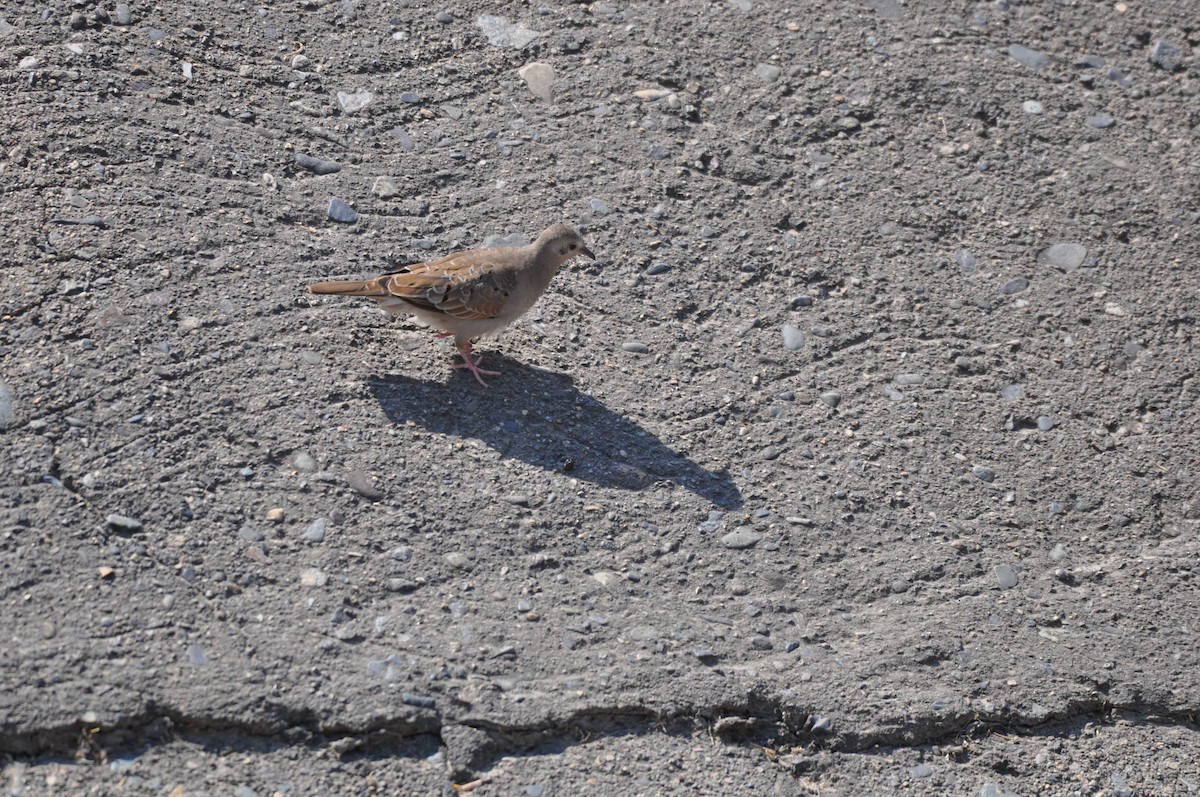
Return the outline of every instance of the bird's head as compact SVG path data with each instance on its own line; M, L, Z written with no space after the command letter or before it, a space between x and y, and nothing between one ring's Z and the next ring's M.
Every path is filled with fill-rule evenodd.
M577 231L568 225L562 223L553 225L542 232L536 243L539 249L551 251L560 262L565 262L579 255L585 255L595 261L595 256L587 246Z

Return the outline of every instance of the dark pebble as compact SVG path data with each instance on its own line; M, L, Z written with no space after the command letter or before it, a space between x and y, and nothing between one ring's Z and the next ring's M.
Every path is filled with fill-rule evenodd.
M449 24L453 22L454 18L449 12L443 10L438 12L435 16L436 21L442 24Z
M992 483L995 479L996 475L994 470L988 467L979 465L976 465L971 468L971 473L981 480L987 483Z
M118 532L131 534L142 531L143 525L139 520L124 515L113 513L106 516L106 522L110 528Z
M358 215L345 201L335 198L330 200L327 213L330 220L340 223L352 224L357 222Z
M1151 62L1157 66L1167 71L1174 71L1182 54L1181 48L1169 40L1159 39L1154 44L1149 57Z
M9 420L12 416L13 406L13 397L11 392L4 380L0 378L0 432L6 431Z
M419 96L415 92L407 91L400 94L400 100L409 104L417 104L421 101Z
M1049 59L1043 54L1018 44L1013 44L1008 48L1009 55L1022 64L1034 70L1039 71L1048 65Z
M1029 285L1028 279L1023 277L1018 277L1009 280L1001 288L1002 293L1008 295L1013 295L1025 291Z
M379 500L384 496L384 492L374 485L371 479L367 474L360 470L353 470L346 474L346 483L353 490L362 496L371 500Z
M319 175L325 175L339 172L342 168L338 163L313 157L306 154L301 153L296 155L295 161L298 166L306 170Z
M644 273L651 276L662 274L668 272L671 268L670 264L662 262L653 263Z
M401 697L402 702L415 707L432 709L436 707L436 702L433 698L409 692L404 692Z

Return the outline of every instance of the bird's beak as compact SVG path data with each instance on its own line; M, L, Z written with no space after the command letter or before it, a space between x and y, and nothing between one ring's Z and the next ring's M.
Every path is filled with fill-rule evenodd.
M589 248L583 246L580 253L588 256L590 259L595 260L596 258Z

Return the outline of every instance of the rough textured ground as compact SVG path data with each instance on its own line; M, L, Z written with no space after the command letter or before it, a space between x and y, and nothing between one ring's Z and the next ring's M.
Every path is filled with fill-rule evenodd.
M95 5L14 3L0 9L2 248L0 252L0 744L9 794L445 793L469 783L478 794L635 793L1191 794L1200 790L1199 428L1197 367L1200 3L727 3L511 5L319 2ZM505 374L482 390L422 328L356 302L308 296L307 281L377 272L498 237L532 236L555 220L579 226L599 261L568 266L532 313L480 351ZM538 98L517 70L535 61L554 68L552 96ZM354 224L329 219L331 198L357 211Z

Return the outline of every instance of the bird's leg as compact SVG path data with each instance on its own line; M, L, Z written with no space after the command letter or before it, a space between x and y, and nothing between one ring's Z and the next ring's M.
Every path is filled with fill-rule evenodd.
M453 364L451 367L455 369L465 369L470 371L475 378L482 386L487 387L487 383L482 379L482 375L495 376L501 375L501 372L482 369L478 367L479 363L482 359L482 354L476 359L471 356L471 345L470 341L466 341L457 348L465 363L460 364Z
M447 331L440 331L435 333L435 337L440 339L441 338L451 337L454 333Z

